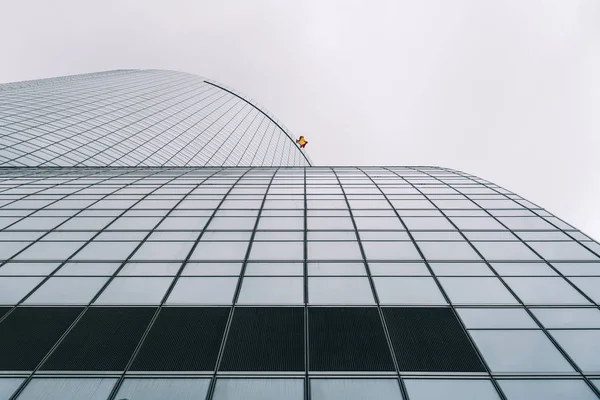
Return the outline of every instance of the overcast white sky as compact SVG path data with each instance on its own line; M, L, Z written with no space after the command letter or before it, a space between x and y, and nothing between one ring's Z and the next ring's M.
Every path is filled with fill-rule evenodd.
M600 0L397 0L209 1L1 0L0 49L0 83L121 68L159 68L189 72L217 80L249 96L276 115L295 134L307 137L307 151L316 165L437 165L463 170L503 186L544 207L595 238L600 240Z

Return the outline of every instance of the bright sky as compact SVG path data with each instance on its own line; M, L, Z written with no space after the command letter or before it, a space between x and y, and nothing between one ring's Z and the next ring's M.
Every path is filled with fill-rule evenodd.
M251 97L283 121L292 133L306 136L309 156L318 165L436 165L459 169L502 185L549 210L598 240L600 234L600 0L404 0L391 0L215 1L31 0L6 2L2 4L0 83L121 68L153 68L185 71L217 80Z

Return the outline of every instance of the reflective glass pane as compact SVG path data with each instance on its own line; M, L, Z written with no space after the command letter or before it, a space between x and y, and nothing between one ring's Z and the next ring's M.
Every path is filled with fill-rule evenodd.
M238 303L241 304L251 304L255 305L266 304L303 304L304 290L304 283L302 277L244 277Z
M484 257L486 259L490 261L503 260L520 260L524 261L529 260L539 260L539 257L523 244L519 242L473 242L473 244Z
M572 367L542 332L538 330L496 330L492 331L480 330L471 330L470 333L492 372L533 372L537 373L550 372L573 372Z
M401 400L402 397L397 379L376 379L370 378L368 379L311 379L310 383L311 397L312 400L368 400L372 399L383 400Z
M600 305L600 277L587 277L583 278L568 278L573 283L596 303Z
M487 329L502 328L507 329L526 328L535 329L539 328L533 319L527 313L525 309L519 308L457 308L457 311L466 328L475 329Z
M546 328L595 328L600 329L600 311L596 308L531 308L531 310L534 314Z
M504 280L525 304L538 304L542 305L549 304L589 304L589 301L582 296L562 278L544 277L506 277Z
M150 261L161 260L185 260L193 245L193 242L146 242L132 255L131 260L146 260Z
M55 275L60 276L79 275L86 276L110 276L120 267L120 263L90 263L70 262L65 264L57 271Z
M51 277L26 300L23 304L41 304L64 305L71 305L88 304L97 293L101 289L108 279L108 277Z
M12 305L17 303L45 278L41 277L0 277L0 304Z
M368 260L422 260L415 246L410 242L363 242L363 246Z
M432 278L422 277L373 277L380 304L391 305L443 305L447 303L435 282Z
M312 260L362 260L360 249L357 242L354 241L350 242L308 242L308 258Z
M60 261L67 259L85 243L82 242L37 242L14 258L17 260L38 260L51 261L55 260Z
M486 379L477 380L469 379L404 379L407 391L411 400L436 400L440 399L451 400L499 400L500 398L494 387L490 381Z
M461 242L419 242L417 243L424 255L426 259L431 260L482 260L466 241Z
M23 378L0 378L0 399L9 399L11 396L17 389L25 379Z
M552 263L552 265L560 271L563 275L568 276L581 276L585 275L596 276L600 276L600 263Z
M17 398L19 400L45 400L50 399L73 400L79 400L83 399L90 400L106 400L117 380L113 378L34 378L25 388Z
M11 263L8 263L0 267L0 276L21 275L48 275L57 268L61 264L57 263L22 263L15 262Z
M250 253L249 260L302 260L304 257L304 246L303 242L254 242Z
M116 399L127 399L132 400L136 399L151 400L191 400L204 399L208 390L210 379L161 379L157 378L143 379L133 379L129 378L124 380L117 394Z
M246 251L248 247L248 242L216 242L200 241L189 259L194 260L241 260L245 259Z
M550 332L560 345L581 369L585 373L600 373L600 330L551 330Z
M521 379L517 380L498 380L498 383L509 400L529 400L533 399L556 400L572 399L585 400L596 400L597 398L589 387L582 380L560 379L551 380L547 379L539 380L526 380Z
M237 400L241 399L248 400L279 400L283 399L290 400L300 400L304 399L304 383L302 379L289 379L285 378L271 379L224 379L222 378L217 380L215 391L213 397L214 400Z
M364 277L308 277L309 299L310 304L375 304L371 288L368 279Z
M138 276L142 275L159 276L172 276L176 275L180 267L180 263L127 263L119 272L118 276Z
M502 276L521 276L525 275L536 276L557 276L558 274L553 270L545 263L511 263L493 263L491 264L498 274Z
M451 301L455 304L517 304L517 300L512 295L497 278L447 277L440 277L439 280Z
M88 244L72 258L75 260L88 260L92 261L99 260L113 260L117 261L124 260L128 257L138 244L137 242L101 242L95 241Z
M421 263L379 263L369 262L369 267L372 275L375 276L379 275L400 276L407 276L416 275L429 276L431 275L425 264Z
M189 263L185 266L181 275L184 276L209 276L230 275L237 276L241 273L242 262L238 263Z
M160 304L161 301L173 279L172 277L118 277L113 279L99 297L94 303L98 305L122 304L127 305L151 305Z
M529 244L544 258L549 261L553 261L564 260L569 261L582 260L599 261L598 257L575 241L571 242L530 242Z
M486 264L482 263L429 263L436 276L463 276L467 275L476 276L494 276L494 274Z
M187 277L183 278L179 278L169 297L165 304L225 304L223 305L231 304L233 300L233 295L238 281L238 277Z

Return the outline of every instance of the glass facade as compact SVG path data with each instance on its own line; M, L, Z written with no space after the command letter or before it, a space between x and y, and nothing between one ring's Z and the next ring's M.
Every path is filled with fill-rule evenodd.
M18 168L13 160L0 169L0 399L212 399L385 400L474 399L600 399L600 245L573 227L516 194L470 174L439 167L392 167L238 166L172 165L158 162L154 165L57 166L37 160L34 166ZM50 82L9 84L5 92L53 93ZM58 78L57 87L93 82L100 75ZM123 75L130 79L139 73L116 71L105 76L109 81ZM13 154L4 141L0 153L4 157ZM289 151L308 163L296 146ZM94 154L106 157L113 150L106 149ZM275 144L268 151L280 154Z
M299 149L283 125L249 99L220 84L191 74L159 70L119 70L105 72L4 84L0 85L0 166L272 166L307 166L311 163L304 151Z

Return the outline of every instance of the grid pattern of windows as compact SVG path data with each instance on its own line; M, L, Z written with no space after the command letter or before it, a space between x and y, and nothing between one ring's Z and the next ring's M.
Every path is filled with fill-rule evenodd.
M157 70L119 70L105 72L5 84L0 85L0 166L89 166L304 166L311 165L308 157L296 144L283 125L249 99L220 84L186 73Z
M466 173L435 167L296 167L266 168L151 167L47 168L0 168L0 399L76 398L113 399L132 398L285 399L436 399L465 399L600 398L600 245L543 209L494 184Z

